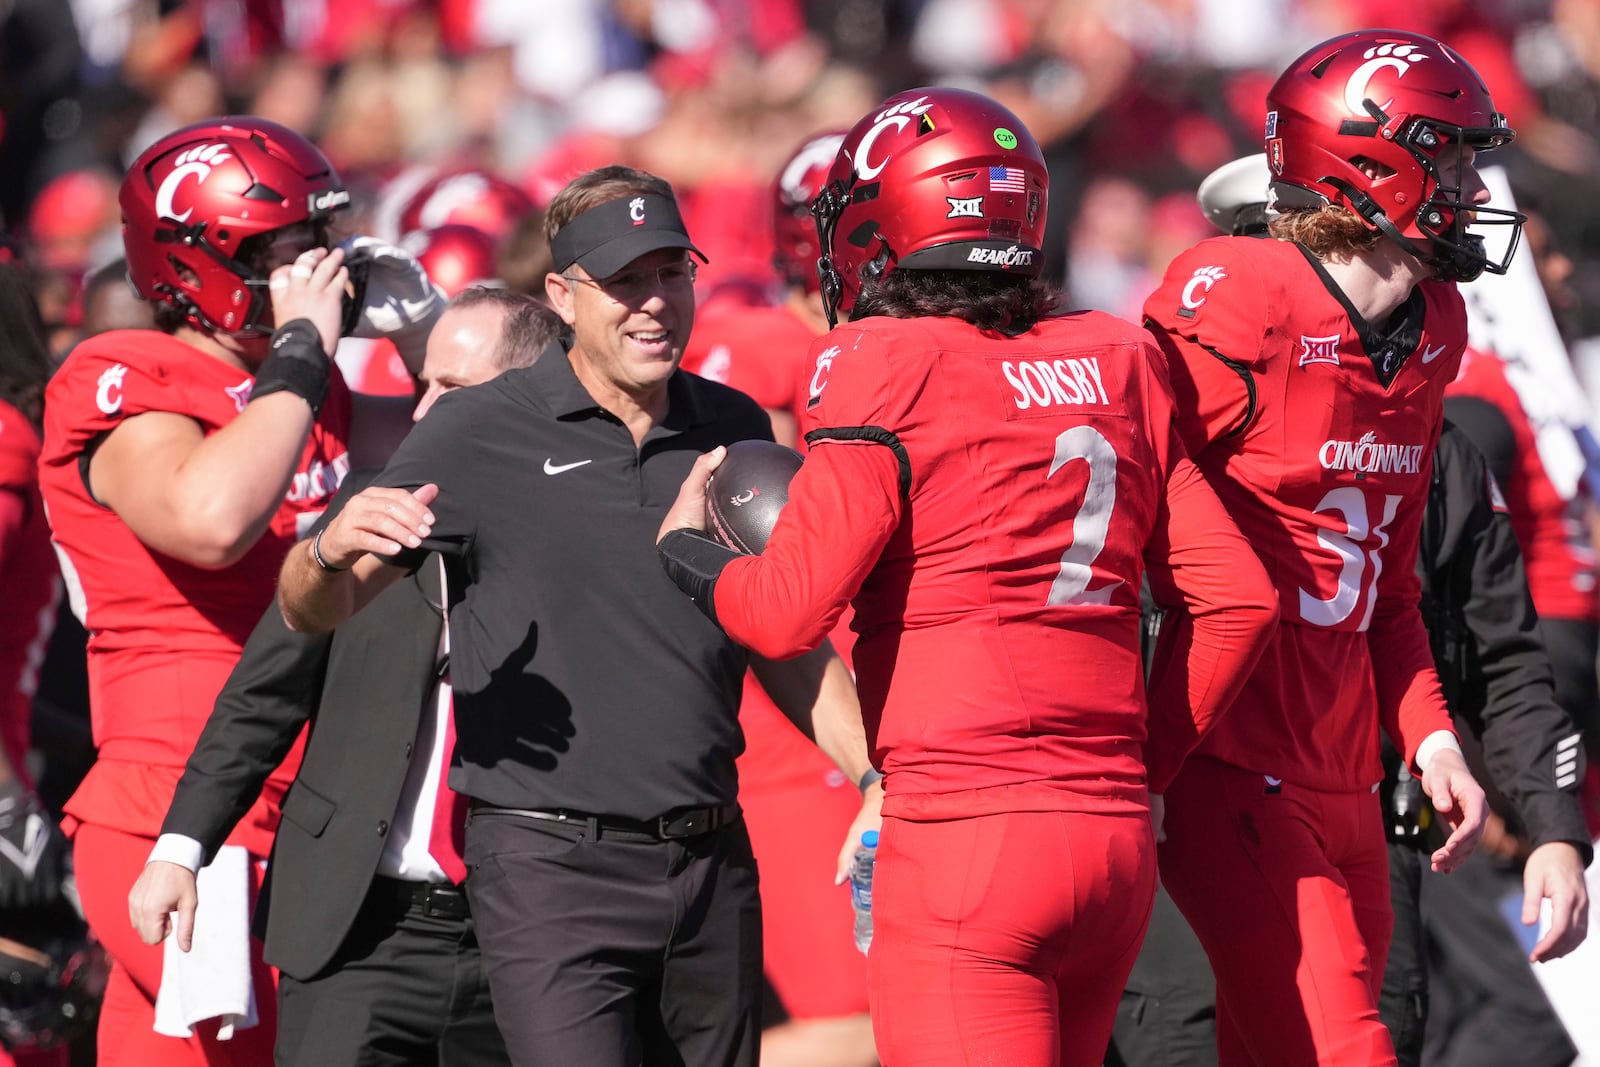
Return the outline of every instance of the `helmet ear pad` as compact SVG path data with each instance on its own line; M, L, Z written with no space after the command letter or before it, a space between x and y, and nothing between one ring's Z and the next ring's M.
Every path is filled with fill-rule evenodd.
M825 304L836 281L837 295L830 316L851 311L863 280L897 269L1002 271L1035 278L1043 271L1043 236L1047 209L1048 175L1040 148L1017 116L990 98L964 90L936 87L910 90L891 96L848 131L813 207L823 258Z
M273 325L266 283L267 265L258 254L278 231L305 225L305 248L328 245L330 219L350 204L350 197L327 159L306 138L276 123L252 117L213 119L176 131L145 150L129 170L119 192L129 276L143 298L169 304L193 325L208 332L257 337L270 333Z

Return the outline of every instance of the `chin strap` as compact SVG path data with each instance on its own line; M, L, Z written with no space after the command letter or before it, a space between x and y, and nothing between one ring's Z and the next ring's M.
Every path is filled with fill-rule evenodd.
M1433 242L1423 245L1403 234L1375 201L1349 183L1337 177L1325 176L1320 181L1337 189L1361 217L1421 262L1433 268L1441 279L1459 282L1468 282L1478 277L1485 269L1482 255L1475 257L1467 250L1452 250L1441 253Z

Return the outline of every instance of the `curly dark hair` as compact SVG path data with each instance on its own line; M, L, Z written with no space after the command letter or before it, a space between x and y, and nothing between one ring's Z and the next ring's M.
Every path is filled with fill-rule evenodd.
M16 408L36 426L41 425L44 391L53 367L45 326L30 287L27 273L16 263L0 262L0 399Z
M959 270L895 270L864 282L851 313L852 320L872 315L902 318L942 316L959 318L982 330L1014 336L1027 332L1039 321L1055 312L1060 302L1060 294L1044 281L998 272Z

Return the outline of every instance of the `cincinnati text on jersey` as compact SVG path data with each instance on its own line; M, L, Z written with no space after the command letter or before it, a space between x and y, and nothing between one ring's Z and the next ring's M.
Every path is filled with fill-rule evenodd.
M1319 460L1323 469L1375 473L1419 474L1425 446L1419 445L1379 443L1374 432L1369 432L1355 442L1334 440L1327 440L1318 452Z

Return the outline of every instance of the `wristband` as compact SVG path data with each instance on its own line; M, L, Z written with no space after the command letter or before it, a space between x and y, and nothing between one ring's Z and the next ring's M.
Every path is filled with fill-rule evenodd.
M317 531L311 542L311 553L314 561L321 571L328 573L340 573L348 569L335 566L327 562L320 550L320 540L325 528Z
M272 337L270 354L257 371L251 393L251 402L280 391L287 391L307 401L314 415L318 413L328 391L332 370L332 363L323 347L318 330L309 319L301 318L292 321L278 328Z
M864 795L873 783L882 781L885 776L882 772L873 767L869 767L869 769L862 775L857 784L860 792Z

